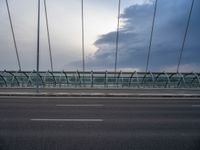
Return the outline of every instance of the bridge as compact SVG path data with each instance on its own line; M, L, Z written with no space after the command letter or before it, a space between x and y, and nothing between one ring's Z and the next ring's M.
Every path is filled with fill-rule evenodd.
M198 69L190 71L180 69L183 64L183 56L186 51L186 44L189 40L192 17L196 16L200 3L196 0L176 1L183 6L187 6L187 10L184 14L185 20L183 27L184 29L179 40L178 55L175 66L173 71L165 70L151 70L149 66L153 65L150 60L153 59L153 44L156 40L155 35L156 25L156 21L163 3L171 10L168 6L169 1L161 0L154 0L126 2L126 0L116 0L117 7L116 22L116 31L111 31L108 35L114 35L110 49L112 65L102 69L89 68L86 63L88 57L86 53L86 39L87 35L86 28L86 11L89 7L85 4L88 1L84 0L75 1L79 4L80 18L80 42L79 40L81 54L79 62L81 65L81 69L76 65L74 70L64 68L59 70L55 67L57 63L54 58L56 51L52 46L52 38L50 24L50 17L49 12L51 0L38 0L33 2L37 4L37 30L36 37L35 53L37 56L35 62L37 68L24 69L20 53L24 53L20 49L16 34L15 21L14 14L12 10L15 6L11 5L12 0L2 0L0 3L2 9L6 10L12 36L13 50L18 68L13 69L3 68L0 72L0 150L7 150L107 150L200 150L200 73ZM144 64L139 70L135 69L136 64L130 68L124 68L120 64L119 57L127 54L120 52L121 48L120 42L124 40L120 23L124 23L121 18L123 17L122 8L125 3L131 3L130 8L133 4L135 10L143 5L147 5L146 9L141 10L152 9L150 27L149 33L144 35L148 37L147 48L145 52ZM47 70L41 70L41 54L44 50L41 45L42 27L45 27L47 35L48 51L48 57L44 57L49 61ZM197 50L190 56L199 55L198 51L199 47L194 44L193 38L191 43ZM154 60L158 65L162 61ZM128 35L125 41L130 40ZM143 13L141 19L147 14ZM160 44L158 48L164 48ZM104 56L100 62L104 62ZM68 5L73 2L67 1ZM103 2L97 0L98 4ZM3 62L0 67L5 66ZM42 14L45 19L42 21ZM125 48L130 46L125 44ZM128 34L132 32L127 30ZM25 46L26 42L21 45ZM0 48L0 52L4 50ZM136 51L136 54L141 52ZM131 61L124 59L127 62Z
M193 11L196 3L192 0L186 17L187 22L185 28L182 41L180 45L180 51L175 72L161 72L157 71L157 72L149 70L149 65L152 48L153 36L154 34L156 17L158 12L159 2L158 0L155 1L153 9L154 9L153 13L150 36L147 52L146 66L144 66L145 70L141 72L131 71L123 71L118 70L118 55L120 40L120 24L121 6L124 2L120 0L118 2L116 39L115 42L115 51L113 51L113 55L115 55L113 62L113 70L107 71L106 67L104 71L92 71L84 71L88 70L85 65L85 34L85 9L83 0L81 0L81 37L82 37L81 41L82 47L81 46L82 54L82 70L71 71L69 70L59 71L55 71L54 65L55 61L53 61L51 37L50 36L49 20L48 9L46 0L43 1L44 10L48 44L50 68L50 71L40 71L40 62L41 44L40 40L41 34L41 14L42 10L41 1L38 1L37 28L37 50L36 69L31 71L27 71L23 70L21 62L19 55L19 50L16 37L15 30L13 23L12 11L10 8L10 2L7 0L5 2L11 29L13 40L17 61L18 66L18 70L4 70L0 71L0 86L3 87L46 87L66 87L71 88L84 86L85 87L126 87L134 88L132 87L159 88L198 88L200 84L200 73L196 72L181 72L179 71L185 46L189 32L190 24Z

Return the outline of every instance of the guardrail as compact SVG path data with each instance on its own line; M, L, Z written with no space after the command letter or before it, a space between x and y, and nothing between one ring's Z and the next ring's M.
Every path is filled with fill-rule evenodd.
M59 88L63 87L74 88L84 87L115 88L200 88L200 73L191 73L159 72L121 72L123 71L117 72L107 72L109 71L101 72L96 72L91 71L91 72L67 71L60 71L55 72L47 71L40 71L38 75L36 71L9 71L3 70L5 71L0 71L0 87L36 87L38 81L40 87L55 87Z

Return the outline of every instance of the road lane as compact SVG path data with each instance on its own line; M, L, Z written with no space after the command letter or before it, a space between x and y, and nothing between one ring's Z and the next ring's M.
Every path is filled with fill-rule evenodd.
M100 150L106 149L121 150L147 150L145 149L152 150L200 150L200 107L193 107L200 105L200 99L195 98L179 99L170 98L166 99L143 98L145 99L135 98L130 99L116 98L110 99L100 98L92 98L88 99L76 98L31 98L0 97L0 150L41 150L45 149L52 150L81 150L85 149ZM56 107L61 104L62 105L66 105L68 107ZM74 119L78 119L83 121L74 121ZM38 119L34 121L30 119ZM102 107L95 107L97 106L104 106ZM86 121L83 119L89 119Z

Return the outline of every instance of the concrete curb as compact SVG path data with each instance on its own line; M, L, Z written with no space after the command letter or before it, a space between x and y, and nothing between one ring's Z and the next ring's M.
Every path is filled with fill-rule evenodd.
M124 93L45 93L47 92L39 93L15 93L9 92L7 93L0 93L0 97L5 96L21 96L40 97L189 97L200 98L200 94L177 94L163 93L159 94L145 93L146 94L140 93L136 94Z

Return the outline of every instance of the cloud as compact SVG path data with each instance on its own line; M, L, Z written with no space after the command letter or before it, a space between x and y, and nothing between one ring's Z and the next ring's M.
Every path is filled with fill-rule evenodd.
M180 67L179 71L182 72L200 72L200 69L199 64L183 64L185 65L180 65ZM160 71L173 72L177 69L177 65L173 65L175 66L167 66L160 70Z
M122 10L126 8L121 15L121 22L119 38L118 65L118 70L137 70L141 71L145 69L149 41L153 12L153 8L155 0L122 0ZM86 31L85 35L86 43L85 41L86 70L113 70L114 66L116 34L115 30L116 26L116 22L117 0L95 0L91 2L87 1L85 4L86 9L85 16ZM63 0L59 1L50 0L48 3L48 10L53 59L55 70L74 70L82 68L81 48L80 1L67 1ZM186 24L189 9L191 2L190 0L178 0L174 1L164 0L158 0L158 12L156 16L156 21L149 66L152 71L157 71L169 68L177 64ZM23 70L33 70L36 66L36 59L37 3L33 0L28 1L23 0L19 1L10 1L10 6L20 58ZM1 54L0 59L0 69L11 69L16 70L18 67L10 28L6 8L5 1L1 1L0 10L0 46L0 50ZM200 44L199 40L200 32L199 25L200 27L200 1L196 0L194 10L192 15L191 22L181 64L184 65L200 64L200 50L199 52ZM40 66L41 70L47 70L50 68L48 47L46 30L43 5L42 4L41 21L41 49ZM94 46L90 45L95 39ZM102 34L96 39L97 34ZM102 30L103 26L106 30Z
M153 0L127 0L127 1L131 1L129 2L133 5L138 5L151 4L155 1ZM123 1L122 2L123 4ZM125 0L125 1L126 1L126 0Z
M151 54L150 59L150 70L154 71L158 71L171 66L176 66L178 61L181 45L182 42L189 10L191 3L187 0L177 0L176 2L172 2L167 0L163 0L158 2L158 8L156 18L155 28L153 38ZM119 39L118 64L118 68L139 68L139 70L144 70L146 63L147 54L149 42L151 27L153 12L153 7L152 3L147 3L142 5L133 5L125 9L124 13L121 15L121 19L123 22L123 26L121 26L119 34ZM93 68L114 68L115 47L116 37L116 32L115 31L99 36L99 37L94 44L97 48L96 53L92 56L88 57L86 65L87 65L88 69ZM190 25L189 31L182 59L182 65L191 66L190 64L200 64L200 58L199 60L200 52L200 44L198 41L200 34L200 28L199 30L200 22L199 18L200 10L200 1L195 1L195 3ZM186 67L183 68L187 69Z

